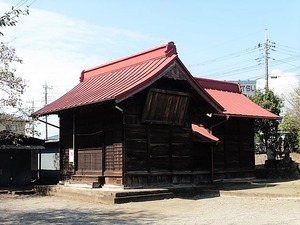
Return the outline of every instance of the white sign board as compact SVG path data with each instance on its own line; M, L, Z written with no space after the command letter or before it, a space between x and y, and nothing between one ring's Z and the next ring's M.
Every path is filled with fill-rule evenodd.
M74 149L69 149L69 162L74 163Z
M239 83L241 87L242 93L249 97L250 96L251 96L255 95L256 91L256 81L254 80L247 80L243 81L235 81Z

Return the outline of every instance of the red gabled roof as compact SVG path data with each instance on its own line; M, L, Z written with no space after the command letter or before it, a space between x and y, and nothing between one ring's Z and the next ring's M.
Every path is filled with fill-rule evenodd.
M239 117L265 118L270 119L280 119L280 117L270 112L256 104L243 94L241 90L240 85L237 83L200 78L195 78L199 85L203 87L207 92L213 98L226 110L221 114L234 116Z
M219 114L259 118L267 118L278 119L279 117L263 109L251 101L241 93L240 86L235 83L199 78L194 78L185 67L177 55L176 45L172 42L170 42L165 45L115 61L90 69L82 71L80 79L80 83L71 90L61 97L33 114L35 116L47 115L57 113L61 111L78 107L112 100L118 103L144 89L159 79L165 74L162 72L178 64L186 72L183 74L185 78L196 91L208 102L214 107Z
M34 115L44 115L54 113L63 110L104 101L112 99L118 102L130 95L131 95L145 84L155 78L154 75L166 67L177 55L176 48L173 42L171 42L165 45L116 61L112 62L90 69L82 71L80 79L80 83L71 90L61 97L43 108L34 113Z
M146 62L151 60L160 59L167 59L168 57L177 56L177 52L175 44L172 42L170 42L165 45L145 51L134 55L105 64L100 66L85 70L82 71L80 79L81 82L96 76L103 75L111 72L117 70L122 70L122 69L127 67L145 63ZM152 68L156 66L155 62L152 66Z
M232 82L222 81L209 79L203 78L194 78L196 79L198 84L199 84L205 89L213 89L218 90L231 92L238 93L242 93L241 87L236 83Z
M56 113L65 110L81 106L98 103L110 100L113 100L118 103L147 87L164 75L162 72L177 63L184 69L186 70L186 79L198 92L203 98L219 111L223 110L221 106L202 89L195 81L190 73L186 69L178 57L176 47L173 42L170 42L165 45L137 54L90 69L82 71L80 79L80 83L67 93L61 97L33 114L34 116L38 116Z

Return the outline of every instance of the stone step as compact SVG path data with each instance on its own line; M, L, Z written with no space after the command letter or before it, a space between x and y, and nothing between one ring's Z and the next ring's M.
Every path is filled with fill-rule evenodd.
M164 190L134 190L136 191L130 190L103 190L102 188L96 189L86 188L82 188L74 186L54 185L50 186L44 185L36 185L35 188L37 194L42 195L50 195L64 198L69 199L99 203L108 204L119 204L123 203L144 201L159 200L170 198L174 197L172 192L166 189Z
M0 190L0 194L9 194L11 192L8 190Z
M34 187L38 195L51 195L74 200L85 201L97 203L112 204L118 204L132 202L159 200L167 199L176 197L189 198L194 197L198 198L209 197L219 197L220 193L219 189L210 189L210 187L206 185L204 186L180 186L164 188L135 189L110 188L87 188L83 186L75 185L66 186L66 185L38 185Z
M173 193L171 192L161 192L159 193L133 193L133 195L117 196L115 197L114 202L115 204L119 204L133 202L149 201L158 200L168 199L173 197Z
M35 190L14 190L16 191L12 191L11 194L16 195L32 195L36 193Z
M97 188L101 187L104 183L104 178L97 175L73 175L71 180L67 181L71 184L85 184L92 188Z

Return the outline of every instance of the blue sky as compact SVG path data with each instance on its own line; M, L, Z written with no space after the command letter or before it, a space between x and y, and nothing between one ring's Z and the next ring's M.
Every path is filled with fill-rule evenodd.
M233 0L223 1L219 0L205 1L175 1L161 1L157 0L149 1L132 0L92 1L46 1L36 0L32 7L49 10L75 19L84 21L99 26L127 32L132 32L132 36L116 38L118 49L111 47L107 49L106 56L113 59L159 45L171 40L177 44L180 56L186 65L195 65L207 60L212 59L252 47L263 41L265 28L267 28L271 40L291 47L300 48L299 40L300 34L300 2L296 0L278 1L274 0L258 1L243 1Z
M300 73L300 1L296 0L249 0L245 1L231 0L224 1L220 0L191 0L187 1L179 0L143 0L84 0L53 0L49 1L41 0L0 0L0 16L11 7L21 2L25 5L31 4L29 16L22 17L16 27L12 27L3 29L4 37L0 37L0 41L8 42L17 49L18 55L24 60L24 64L17 66L17 73L29 82L25 100L30 101L35 101L35 108L43 107L43 86L46 81L52 88L49 92L49 101L55 100L79 82L79 77L82 70L146 50L174 40L180 58L193 75L222 80L237 80L258 79L259 85L263 87L264 66L254 59L263 57L263 51L256 46L264 41L265 29L267 29L270 41L276 42L275 51L270 51L269 70L271 74L275 74L283 77L270 82L270 87L275 89L280 94L286 95L291 86L297 84Z

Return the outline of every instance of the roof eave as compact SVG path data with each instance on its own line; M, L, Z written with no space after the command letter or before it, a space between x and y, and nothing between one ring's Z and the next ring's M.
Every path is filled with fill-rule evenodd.
M36 117L52 115L60 114L64 112L76 109L81 108L92 105L100 104L104 104L113 101L114 101L117 99L114 97L110 98L108 98L104 100L100 101L97 101L81 105L77 105L72 107L65 108L58 110L48 111L44 113L39 113L39 111L37 111L30 116L32 117Z
M237 114L233 114L224 112L222 113L214 113L212 114L218 116L222 116L239 117L244 118L261 119L265 119L280 120L283 118L279 116L276 116L274 113L274 116L268 116L252 115L247 115Z

